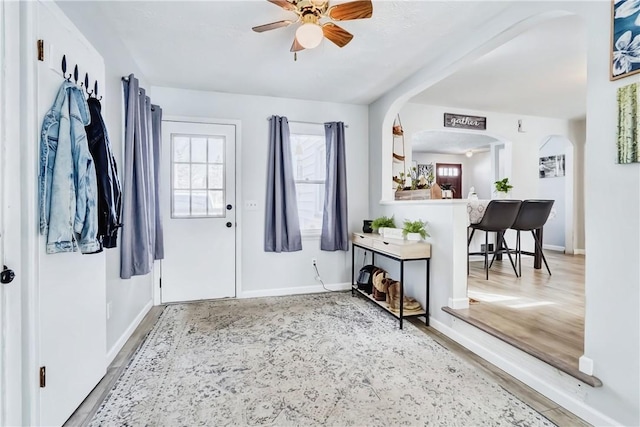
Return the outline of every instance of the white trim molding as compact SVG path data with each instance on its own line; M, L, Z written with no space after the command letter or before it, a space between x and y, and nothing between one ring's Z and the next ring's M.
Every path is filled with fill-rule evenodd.
M584 249L574 249L574 254L577 255L586 255L586 250Z
M244 291L239 296L239 298L255 298L260 297L281 296L294 295L318 293L333 291L345 291L351 289L351 283L339 283L337 284L327 284L323 287L322 285L307 286L261 290L251 291Z
M594 368L594 364L593 360L583 355L579 359L579 367L578 369L582 372L588 375L593 375Z
M448 307L454 309L468 309L469 307L469 299L467 298L449 298L448 303Z
M451 327L431 317L430 326L507 373L586 421L594 425L623 425L587 404L589 394L591 387L532 356L477 328L465 322L455 318L451 318Z
M106 366L108 367L113 361L122 348L123 348L127 341L133 334L146 315L153 306L153 301L150 300L143 308L136 317L131 323L127 329L122 335L116 342L111 349L108 350L106 357Z
M543 249L545 249L555 251L563 252L565 251L565 247L564 246L552 245L547 244L543 244Z

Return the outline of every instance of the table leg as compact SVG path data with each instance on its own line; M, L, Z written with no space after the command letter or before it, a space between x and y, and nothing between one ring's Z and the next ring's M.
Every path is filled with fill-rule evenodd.
M535 245L534 254L534 268L537 269L541 269L542 263L542 257L537 245ZM543 235L543 230L544 229L540 228L534 231L535 237L538 241L540 243L540 247L542 247Z
M503 248L501 243L502 241L500 237L504 235L504 232L500 231L496 232L496 241L494 249L495 247L496 254L495 259L498 260L502 260L502 253L499 251ZM497 246L500 241L500 247Z
M425 318L425 325L429 327L429 310L430 278L430 259L426 259L426 294L425 313L426 311Z
M352 248L351 246L352 251L351 276L351 291L352 297L355 296L354 287L354 279L355 269L354 265L355 261L355 247L352 242Z
M404 289L404 260L400 261L400 300L399 312L400 320L399 318L400 325L400 329L403 329L403 311Z

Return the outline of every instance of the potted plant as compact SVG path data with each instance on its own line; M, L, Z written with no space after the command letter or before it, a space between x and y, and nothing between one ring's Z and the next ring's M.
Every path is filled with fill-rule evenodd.
M509 183L509 179L510 178L506 177L504 179L496 181L494 184L495 186L495 191L497 194L499 198L506 198L508 193L514 187Z
M373 220L371 226L375 232L382 234L382 229L387 227L391 228L395 228L394 216L390 216L392 217L381 216Z
M440 185L440 187L442 191L442 198L445 199L451 199L453 198L453 194L455 190L451 183L444 183Z
M405 220L402 233L404 237L408 240L422 240L429 236L425 228L427 223L420 220L413 221Z

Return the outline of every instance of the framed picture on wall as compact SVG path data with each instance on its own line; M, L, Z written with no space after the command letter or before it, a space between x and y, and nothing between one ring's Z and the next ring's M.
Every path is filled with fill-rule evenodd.
M635 74L640 72L640 2L633 0L611 0L611 18L612 22L611 39L610 79L615 80Z
M539 162L539 178L544 178L561 177L565 176L565 154L557 155L542 157L540 157Z

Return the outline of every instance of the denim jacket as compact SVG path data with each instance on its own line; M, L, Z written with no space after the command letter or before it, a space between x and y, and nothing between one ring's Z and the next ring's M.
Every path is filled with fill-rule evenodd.
M44 117L41 133L40 146L39 194L40 210L40 233L46 236L46 253L74 252L79 248L82 253L93 253L101 250L97 237L98 222L96 193L97 185L94 163L89 151L84 126L90 122L88 107L82 91L73 83L65 81L60 88L53 106Z

